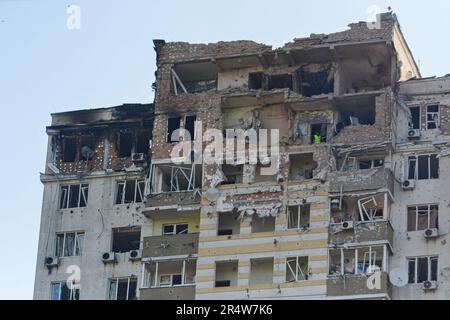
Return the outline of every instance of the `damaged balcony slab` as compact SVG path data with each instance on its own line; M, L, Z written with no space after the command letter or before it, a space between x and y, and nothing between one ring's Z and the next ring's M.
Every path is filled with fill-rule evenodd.
M183 211L183 207L187 207L191 208L192 206L199 205L201 201L201 197L199 192L185 191L187 192L175 192L149 195L146 200L146 207L147 211L158 211L171 210L175 209Z
M394 190L394 178L391 170L386 168L376 168L378 169L364 170L349 172L336 171L329 173L328 177L330 181L330 193L341 193L339 192L347 193L367 191L388 190L393 194Z
M390 299L391 295L391 286L389 282L389 278L387 272L381 272L381 288L371 290L367 284L369 275L347 275L343 277L339 276L330 276L327 281L327 294L331 297L339 297L342 299L354 299L358 296L362 299L383 299Z
M188 301L195 300L195 288L196 288L195 284L191 284L187 285L170 287L150 288L144 288L140 290L140 300L161 300L159 301L166 300L181 300Z
M168 235L148 237L144 238L143 254L142 252L143 259L147 258L160 257L169 257L185 255L194 255L198 253L199 233L192 233L188 234Z

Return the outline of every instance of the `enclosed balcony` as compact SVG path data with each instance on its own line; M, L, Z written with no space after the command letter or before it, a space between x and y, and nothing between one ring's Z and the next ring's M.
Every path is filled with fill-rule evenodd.
M148 237L144 238L143 254L143 258L160 257L174 256L185 255L189 255L198 254L199 233L192 233L190 234L185 234L167 235Z

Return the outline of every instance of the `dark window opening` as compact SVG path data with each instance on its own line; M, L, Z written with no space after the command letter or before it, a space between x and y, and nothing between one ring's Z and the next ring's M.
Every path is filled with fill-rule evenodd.
M327 141L327 124L323 123L321 124L312 124L311 127L311 144L317 144L326 143Z
M273 75L267 76L267 78L268 90L277 89L282 89L286 88L292 90L293 88L293 84L292 75L288 74L284 74L282 75Z
M231 281L227 280L222 280L224 281L216 281L215 283L215 287L217 288L230 287L231 285Z
M149 153L150 143L150 130L141 130L137 132L137 136L136 143L135 153L140 153L147 154Z
M90 186L82 184L84 185L70 185L61 187L60 202L60 209L76 208L81 208L87 206L89 187Z
M125 279L114 279L110 280L109 295L109 300L136 300L137 278L127 278Z
M190 138L190 141L194 140L195 136L195 132L196 116L187 116L185 119L185 130L189 132ZM189 139L186 138L185 140L189 140Z
M120 133L119 135L119 139L118 156L121 158L131 157L132 151L133 150L134 134L132 133Z
M216 78L212 80L193 81L187 82L183 82L183 84L186 89L188 93L197 93L214 90L217 88L217 83ZM182 88L178 88L178 92L181 92Z
M314 171L317 167L317 163L313 160L313 153L309 154L299 154L290 156L290 180L294 181L301 180L308 180L313 179L314 175Z
M436 155L425 155L423 156L413 157L409 157L409 167L408 178L412 180L416 179L420 180L439 179L439 160Z
M130 228L123 228L113 229L113 238L112 251L118 253L124 253L129 252L133 250L139 250L140 246L141 230L140 228L132 227Z
M228 213L219 213L218 218L218 236L231 235L235 235L240 233L240 215L237 213L226 212Z
M223 185L227 185L242 184L243 182L243 165L235 165L237 166L231 165L222 165L222 170L227 180L222 183Z
M181 118L179 117L173 117L175 118L170 118L168 119L167 134L167 142L169 143L178 142L179 140L179 134L174 134L174 132L180 129L181 122Z
M412 129L422 129L420 128L421 116L421 107L419 106L415 106L417 107L412 107L410 108L412 117L410 125Z
M258 233L271 232L275 231L275 227L276 221L275 217L260 217L255 214L252 218L251 227L251 232L254 233Z
M263 87L263 80L264 76L262 72L259 72L255 73L250 73L249 76L249 89L258 90L262 89Z
M431 106L427 106L427 129L430 130L436 129L438 128L439 118L439 105L429 105Z
M300 88L300 92L303 96L310 97L317 95L333 93L334 89L334 79L330 76L330 72L326 70L317 72L309 72L302 70L299 72L300 74L301 83Z
M64 138L63 143L63 162L75 162L77 157L77 138Z

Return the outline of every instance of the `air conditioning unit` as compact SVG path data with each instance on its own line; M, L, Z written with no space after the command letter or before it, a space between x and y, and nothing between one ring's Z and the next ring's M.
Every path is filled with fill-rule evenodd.
M437 228L433 228L431 229L426 229L424 232L424 237L427 238L437 238L439 235L439 230Z
M407 180L403 182L402 187L405 190L413 190L415 187L415 181L413 180Z
M354 229L354 222L352 221L346 221L341 223L341 229L344 230L349 230Z
M143 153L133 153L132 156L132 161L135 162L144 162L145 160L145 154Z
M142 256L141 250L133 250L129 252L129 260L133 261L140 260Z
M417 129L410 129L408 132L408 139L420 139L421 135L421 131Z
M116 256L114 252L106 252L102 254L102 261L105 263L115 263L116 261Z
M438 287L438 285L436 281L425 281L423 284L423 289L426 290L436 290Z
M50 257L50 256L45 258L45 265L50 268L53 267L57 267L59 264L59 259L56 257Z

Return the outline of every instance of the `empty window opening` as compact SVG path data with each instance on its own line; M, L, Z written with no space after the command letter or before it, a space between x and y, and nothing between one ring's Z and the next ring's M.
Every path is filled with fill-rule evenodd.
M61 233L56 235L56 250L55 255L58 257L63 257L82 256L82 254L84 243L84 236L85 236L84 232L71 232L69 233Z
M214 90L216 90L217 86L217 82L216 78L211 80L191 81L188 82L186 81L183 83L186 89L189 93L197 93L209 91ZM181 88L177 89L180 91Z
M293 88L293 79L291 74L283 74L281 75L267 75L267 83L268 87L267 88L268 90L277 89L282 89L286 88L292 90Z
M202 176L202 165L181 165L161 164L153 166L152 193L161 193L180 192L193 191L201 188Z
M439 105L431 105L427 106L427 129L430 130L437 129L439 126L439 113L440 115L439 109Z
M263 258L261 259L250 259L250 271L249 284L250 286L254 285L271 284L273 283L274 258Z
M307 97L311 97L317 95L333 93L334 89L334 83L333 74L328 70L321 71L317 72L310 72L303 70L299 70L300 80L300 92L303 96Z
M316 145L327 142L327 124L325 123L320 123L318 124L311 124L311 134L310 141L311 139L311 144L316 144Z
M424 155L422 156L412 156L408 158L408 179L413 180L422 180L439 179L439 160L436 155Z
M329 275L369 275L381 271L386 272L387 264L387 256L385 256L385 252L387 252L387 248L384 246L371 246L367 247L364 247L348 249L333 249L329 251L330 263Z
M259 217L259 216L255 214L252 218L251 227L252 228L251 232L254 233L272 232L275 231L275 224L276 218L274 217Z
M145 189L145 180L127 180L125 181L118 181L117 184L116 199L115 204L119 205L122 204L140 203L143 202Z
M385 219L384 218L384 212L386 201L387 195L383 194L376 196L359 199L357 203L359 213L357 221L366 222L381 220Z
M92 160L93 158L95 153L94 153L96 141L94 137L92 136L82 136L80 139L80 159L86 161Z
M87 206L88 199L89 187L87 184L76 184L78 185L73 185L61 186L60 203L60 209L78 208L82 208Z
M428 229L438 229L439 227L438 221L439 217L439 205L424 205L422 206L412 206L408 207L408 215L407 222L408 232L421 231Z
M412 106L414 107L410 107L411 115L412 118L411 119L410 125L411 129L415 129L417 130L421 129L421 107L419 106Z
M134 152L137 153L148 154L149 152L151 135L150 130L139 130L137 133L135 149Z
M314 175L314 171L317 167L317 163L314 161L312 152L309 154L304 154L290 155L290 180L308 180L313 179Z
M79 300L80 296L80 290L79 285L72 283L69 284L69 288L67 285L67 281L63 281L65 282L55 282L51 284L51 300L65 301L74 300Z
M226 185L242 184L243 182L243 165L231 165L225 164L222 166L222 170L225 176L226 180L221 184Z
M190 139L184 139L185 141L188 140L193 141L195 138L196 120L196 117L195 115L193 116L187 116L185 119L185 129L188 133L189 132Z
M216 262L215 283L215 288L226 287L236 287L238 282L238 261L229 261L225 262Z
M288 229L291 229L306 230L310 228L310 205L308 204L309 205L289 206L287 210L288 210L287 215L288 213Z
M258 90L262 89L263 87L263 80L264 76L262 72L259 72L255 73L250 73L249 76L249 89Z
M118 253L124 253L129 252L133 250L140 250L141 232L141 227L127 227L125 228L116 228L112 230L112 251Z
M131 156L133 149L134 134L132 133L120 133L119 135L119 139L118 146L119 144L118 151L118 156L121 158L131 157Z
M179 117L173 117L168 119L167 132L167 142L170 143L178 142L179 140L179 130L181 127L181 118Z
M227 212L229 213L219 213L218 216L218 236L227 236L236 235L240 233L240 229L241 217L238 213Z
M376 117L376 102L375 97L360 97L356 98L348 99L345 100L337 101L338 118L338 122L336 125L336 133L338 133L346 127L350 126L359 125L374 125Z
M136 300L137 278L133 277L127 278L117 278L109 280L109 285L108 300Z
M437 281L438 275L438 257L418 257L414 258L408 258L408 264L409 284L416 284L423 283L427 281Z
M75 162L77 159L78 138L64 138L63 141L63 162Z
M308 280L309 276L309 257L290 257L292 258L287 258L286 263L286 282L296 282Z
M186 223L182 223L184 224L164 224L162 229L163 231L163 235L171 235L188 234L189 225Z

